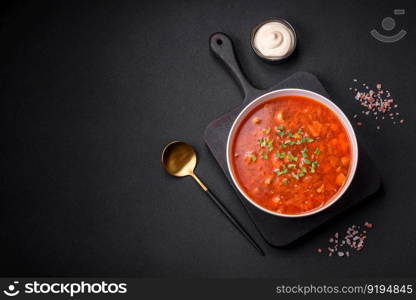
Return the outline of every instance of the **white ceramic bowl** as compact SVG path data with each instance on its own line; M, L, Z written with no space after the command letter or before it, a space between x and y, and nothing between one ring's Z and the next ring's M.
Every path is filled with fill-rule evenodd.
M274 216L295 218L313 215L326 209L332 205L343 195L350 185L355 174L358 160L358 148L356 136L352 126L348 119L339 107L325 97L312 91L300 89L282 89L269 92L262 95L251 102L242 110L235 120L228 135L226 154L228 168L235 185L241 194L252 204L259 209ZM256 107L262 103L271 99L289 95L304 96L315 100L323 104L336 114L346 129L350 143L352 160L348 176L344 185L325 205L316 209L300 214L282 214L267 209L259 205L246 194L236 179L235 173L231 162L232 158L232 145L236 133L241 123L245 118L247 114L251 112Z

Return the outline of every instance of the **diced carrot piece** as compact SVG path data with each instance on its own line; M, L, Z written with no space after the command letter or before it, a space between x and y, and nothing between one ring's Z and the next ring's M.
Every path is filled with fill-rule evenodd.
M317 193L322 193L324 189L325 185L323 184L317 189L316 190Z
M273 178L273 176L270 176L266 178L264 182L265 184L269 185L271 182Z
M343 173L339 173L336 178L335 182L338 186L342 186L345 182L346 177L345 176Z
M341 159L341 161L344 166L348 166L350 160L348 156L343 156Z
M341 149L343 152L347 152L349 147L349 142L347 136L344 134L342 133L338 135L339 145Z
M332 123L331 122L330 127L332 131L337 131L338 129L338 125L336 123Z
M338 144L338 140L335 138L333 138L333 140L332 138L330 142L332 146L337 146Z
M259 124L261 121L262 120L258 117L254 117L252 121L254 124Z
M279 124L284 122L285 121L283 115L283 113L280 109L280 111L276 113L275 118L276 120Z
M332 167L334 167L334 168L338 166L339 162L338 158L335 156L332 156L328 157L328 160Z
M326 125L322 125L320 132L321 137L322 136L325 136L327 134L328 128Z
M331 171L331 165L328 163L322 163L319 167L322 171L323 173L327 173Z
M280 198L279 196L276 196L272 198L272 201L275 203L279 203L281 199Z
M317 121L313 121L311 125L308 126L308 128L310 131L312 135L312 136L317 137L319 136L322 128L322 124L321 123Z

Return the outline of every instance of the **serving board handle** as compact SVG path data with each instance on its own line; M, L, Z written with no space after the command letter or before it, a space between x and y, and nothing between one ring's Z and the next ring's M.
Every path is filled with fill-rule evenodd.
M210 44L210 48L213 53L227 68L231 73L236 80L243 92L245 98L252 96L260 91L256 88L248 81L241 68L236 57L231 39L225 34L220 32L218 32L211 35L209 40Z

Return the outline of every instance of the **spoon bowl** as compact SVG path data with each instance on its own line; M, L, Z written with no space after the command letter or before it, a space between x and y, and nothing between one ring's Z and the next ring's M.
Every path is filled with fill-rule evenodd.
M192 175L194 171L197 162L197 158L196 153L193 148L189 145L183 142L178 141L174 141L165 146L162 152L162 163L166 171L170 174L177 177L182 177Z

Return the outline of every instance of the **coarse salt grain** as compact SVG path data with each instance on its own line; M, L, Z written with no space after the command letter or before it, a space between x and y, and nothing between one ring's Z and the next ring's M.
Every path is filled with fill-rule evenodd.
M330 258L334 254L339 257L349 257L353 253L350 251L354 251L358 252L364 250L365 242L367 238L367 230L372 228L375 226L367 221L363 225L364 230L361 230L361 226L355 224L347 228L346 232L343 236L336 232L333 237L328 238L329 244L327 248L328 255ZM318 247L317 252L320 253L324 253L324 249Z
M386 119L383 115L381 119L377 115L379 114L387 114L392 123L395 124L394 116L398 116L400 114L397 112L393 112L391 111L399 106L392 97L389 90L383 90L381 83L377 83L374 89L370 89L369 85L365 83L361 83L360 85L365 88L364 91L360 90L358 86L354 87L354 98L359 102L361 106L365 107L366 111L361 111L362 114L369 116L371 111L374 120L377 120L377 122L381 122ZM357 126L361 126L364 124L361 122L356 122ZM358 81L355 77L352 82L357 83ZM375 127L379 130L381 124L379 124ZM358 118L357 114L355 114L353 118ZM405 122L400 121L400 125ZM351 86L349 89L352 90Z

